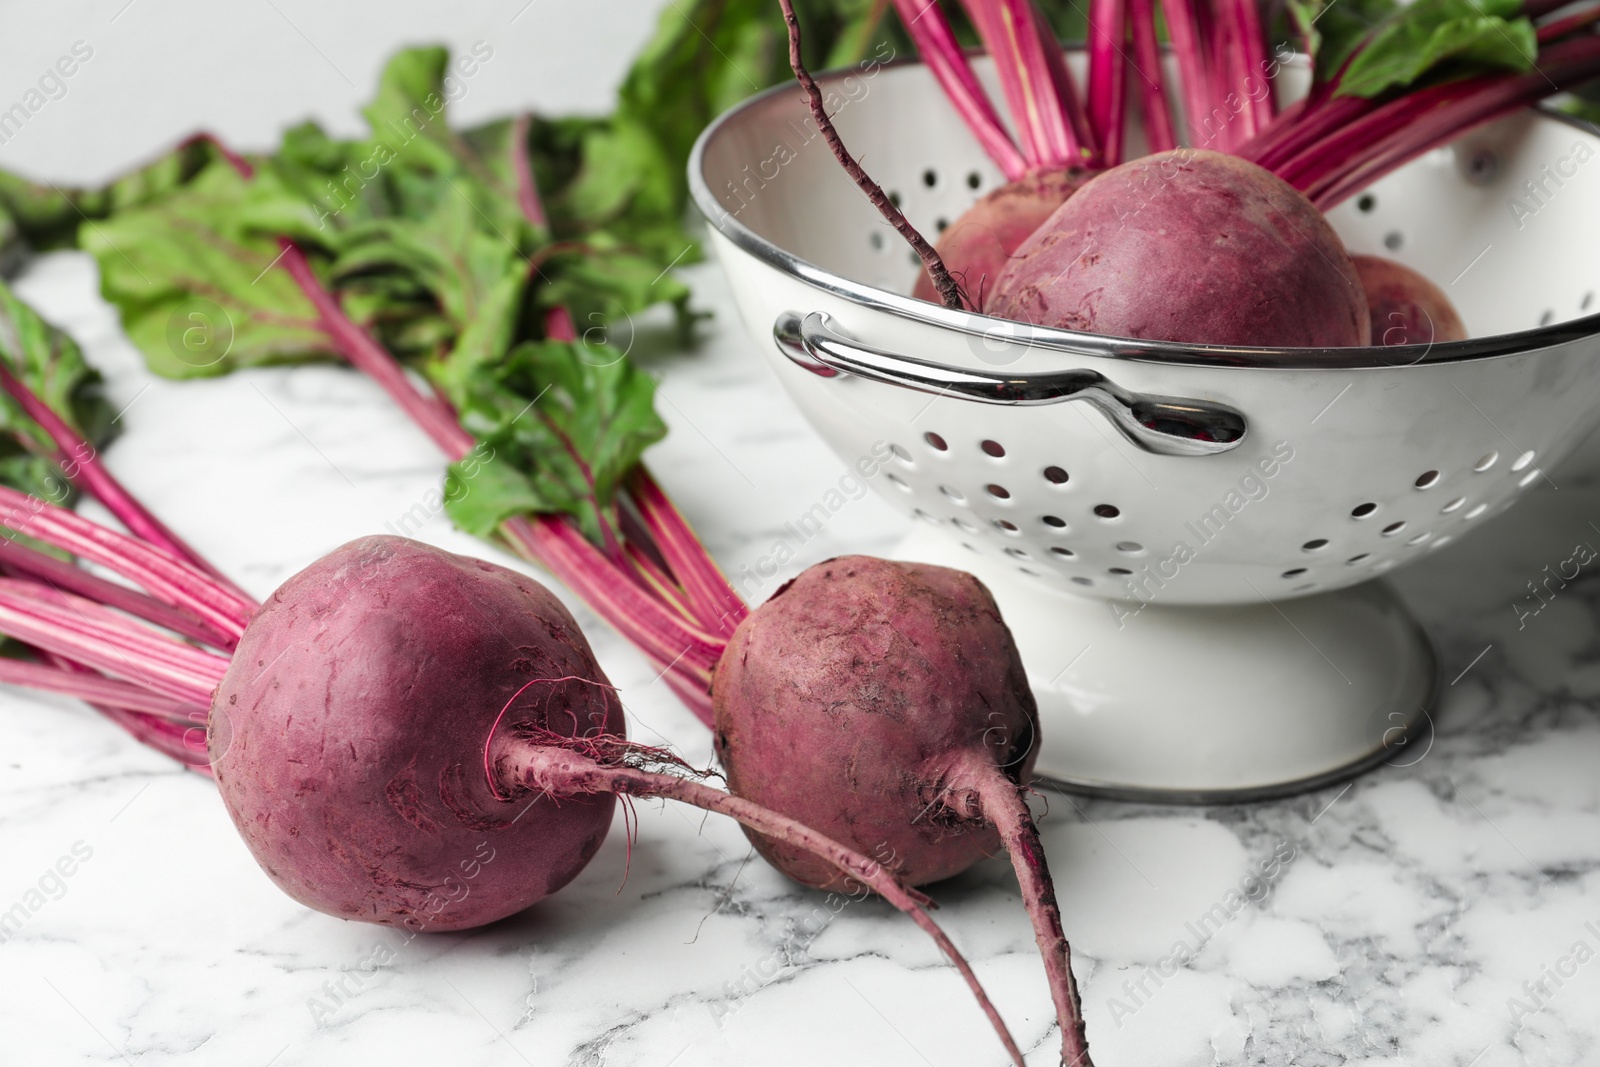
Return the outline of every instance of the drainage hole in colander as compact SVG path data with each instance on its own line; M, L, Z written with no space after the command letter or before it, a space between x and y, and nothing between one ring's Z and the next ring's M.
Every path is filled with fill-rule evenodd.
M968 533L975 534L979 533L979 529L975 525L960 517L955 517L950 520L953 525L962 530Z
M1480 503L1472 508L1463 515L1463 520L1471 520L1480 516L1487 510L1488 506L1486 503Z
M1059 517L1054 515L1044 515L1041 521L1046 525L1059 530L1065 530L1067 527L1067 523Z
M1286 579L1294 578L1307 573L1307 568L1294 568L1289 570L1284 571L1281 576Z
M919 266L922 262L917 252L913 251L907 253L907 262L913 266Z
M1075 584L1086 586L1092 586L1093 584L1092 580L1088 578L1080 576L1076 576L1070 579Z
M916 507L913 511L913 516L931 524L938 525L940 521L931 514L923 509Z
M1006 454L1006 450L999 442L987 439L985 439L980 444L982 451L989 456L996 458L1003 458Z
M1395 251L1399 250L1403 243L1403 235L1398 231L1392 231L1384 236L1383 241L1384 246L1391 251Z
M966 182L969 189L976 190L981 187L983 179L981 174L976 171L972 171L967 175Z
M1356 519L1364 519L1376 512L1378 509L1378 504L1371 502L1367 502L1356 506L1351 512L1351 516Z
M1355 566L1370 558L1370 553L1360 553L1349 558L1345 561L1346 565Z
M1397 534L1405 528L1406 522L1402 520L1390 524L1381 530L1382 536L1388 537Z
M1114 520L1120 516L1120 509L1113 505L1107 504L1098 504L1093 509L1093 513L1100 518L1107 520Z
M912 486L902 478L891 472L886 472L885 476L889 481L899 489L908 493L912 491Z
M992 496L998 499L1005 500L1010 499L1011 493L1005 487L994 483L986 485L986 491Z
M1051 466L1044 469L1043 474L1046 479L1050 482L1057 485L1066 484L1069 480L1068 472L1064 469L1058 466Z
M949 220L941 217L936 220L935 226L936 230L939 234L943 234L948 228L950 224Z
M1435 550L1449 543L1454 539L1452 535L1445 535L1436 539L1430 546L1430 551Z
M1441 510L1441 514L1448 514L1457 510L1466 503L1466 497L1457 497L1446 504Z
M941 452L948 451L948 445L944 438L938 434L933 432L928 432L924 434L924 441L933 449Z
M1492 467L1498 462L1500 455L1497 450L1493 450L1481 457L1473 466L1473 470L1480 473L1486 471Z
M963 542L962 547L974 552L978 552L978 549L973 545L971 543Z
M1581 300L1579 310L1586 311L1590 308L1595 294L1591 291L1585 293Z
M1018 534L1020 531L1017 525L1008 520L1002 519L993 520L993 525L1009 534Z
M1392 560L1384 560L1375 565L1373 569L1375 573L1383 572L1393 568L1396 561Z
M1429 489L1438 484L1441 478L1439 470L1429 470L1418 476L1414 483L1417 488L1423 490Z
M1113 567L1108 569L1108 574L1115 576L1124 576L1131 575L1133 572L1129 569L1121 567Z
M1311 552L1320 550L1328 546L1329 540L1325 538L1318 538L1305 542L1302 546L1303 551Z
M1535 453L1532 449L1521 454L1512 463L1509 469L1513 472L1520 472L1531 464L1535 457Z
M910 452L902 446L898 444L890 444L891 453L904 463L908 465L913 465L914 461Z
M935 187L938 183L938 174L936 170L929 168L924 171L922 177L923 184L930 189Z
M1296 593L1309 591L1316 588L1316 583L1307 583L1293 588L1292 592L1296 592Z
M1525 488L1531 485L1541 476L1541 472L1538 468L1534 468L1519 481L1519 488Z
M1364 213L1370 213L1376 206L1376 198L1371 194L1363 194L1357 201L1357 209Z
M1067 559L1076 559L1076 553L1069 548L1062 546L1052 546L1049 550L1052 554L1060 558Z
M902 202L900 192L891 190L888 195L891 204L897 208L900 208Z
M1141 543L1130 541L1124 541L1116 544L1115 547L1117 551L1125 554L1134 555L1142 554L1145 549Z
M874 232L869 235L869 243L872 249L880 252L884 250L886 246L886 242L882 233Z
M940 492L953 502L959 504L965 503L965 496L956 488L946 485L940 485Z
M1408 539L1406 543L1408 547L1416 547L1428 541L1432 536L1431 532L1422 532Z
M1040 577L1039 573L1026 567L1018 567L1018 571L1023 574L1032 577Z
M1031 558L1025 550L1014 547L1009 547L1004 550L1006 554L1014 558L1027 560Z
M1547 308L1541 315L1538 324L1541 327L1548 325L1554 319L1554 311Z

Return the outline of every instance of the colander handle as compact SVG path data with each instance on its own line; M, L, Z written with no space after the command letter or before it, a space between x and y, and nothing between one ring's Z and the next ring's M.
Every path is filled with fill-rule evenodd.
M846 373L882 383L987 404L1027 407L1083 399L1102 412L1133 444L1150 453L1177 456L1216 455L1233 449L1243 442L1248 427L1242 414L1228 407L1207 401L1149 395L1126 390L1096 371L1084 369L1035 373L986 373L883 352L863 345L843 334L826 313L814 312L804 315L792 311L781 314L774 325L774 338L785 355L796 364L824 378Z

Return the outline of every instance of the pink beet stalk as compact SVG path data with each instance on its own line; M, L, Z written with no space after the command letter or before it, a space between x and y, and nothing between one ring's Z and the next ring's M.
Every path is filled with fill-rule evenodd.
M1164 64L1155 24L1155 0L1129 0L1128 14L1134 51L1132 73L1139 90L1139 102L1147 146L1151 153L1167 151L1177 147L1170 102L1166 93Z
M645 523L672 572L682 583L696 617L709 631L726 639L750 611L707 555L685 519L642 464L630 483L633 498Z
M0 485L0 525L106 566L137 584L168 605L190 613L228 637L236 639L256 606L248 599L221 588L195 568L142 541L95 525L72 512Z
M1030 0L964 0L964 5L995 64L1009 108L1019 132L1023 152L1031 167L1057 167L1083 163L1078 137L1059 89L1049 56L1060 51L1058 43L1040 31L1041 22Z
M1209 90L1211 79L1194 0L1161 0L1171 44L1178 62L1180 89L1185 122L1191 131L1190 142L1199 147L1210 147L1211 138L1203 125L1211 110Z
M1008 180L1017 180L1027 171L1028 163L1016 146L970 66L937 0L894 0L895 9L921 57L943 89L947 98L983 148Z
M1600 38L1590 37L1557 43L1540 52L1538 69L1528 74L1492 74L1436 86L1394 100L1325 139L1277 170L1280 176L1308 193L1324 210L1433 147L1448 142L1474 126L1515 111L1562 88L1572 87L1600 74Z
M201 642L230 651L236 643L233 639L202 622L190 613L178 610L139 591L98 577L71 563L29 548L7 537L0 537L0 568L104 604Z
M1089 11L1089 35L1088 119L1100 151L1100 162L1107 168L1118 165L1122 160L1125 109L1124 100L1127 77L1126 66L1127 0L1091 0Z
M176 723L193 724L196 711L204 716L204 706L163 696L144 686L109 678L88 671L75 671L62 667L0 657L0 683L68 696L93 704L100 704L153 716Z
M115 479L99 460L96 450L70 427L5 367L0 364L0 385L52 439L57 451L52 458L76 486L88 492L116 516L132 533L191 565L225 588L240 592L231 582L156 518Z
M90 601L60 593L54 604L37 595L44 588L12 579L0 579L0 631L14 638L144 686L182 702L208 704L211 690L216 686L226 668L227 660L149 631L142 633L117 625L118 616Z
M1065 52L1055 37L1053 30L1041 9L1028 0L1031 7L1039 36L1044 43L1044 61L1057 97L1060 101L1068 128L1076 138L1078 154L1068 161L1068 166L1095 165L1099 149L1084 106L1079 100L1075 82L1067 66Z

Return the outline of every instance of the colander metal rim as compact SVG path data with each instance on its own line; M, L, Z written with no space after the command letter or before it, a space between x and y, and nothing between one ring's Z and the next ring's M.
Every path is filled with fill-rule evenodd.
M703 160L712 139L746 112L796 88L785 82L756 94L720 115L697 137L687 164L692 201L710 224L737 247L770 266L825 293L874 311L972 336L1001 339L1034 349L1123 361L1210 367L1397 371L1415 367L1523 355L1600 336L1600 313L1522 331L1424 346L1375 346L1332 348L1281 348L1222 346L1120 338L1030 325L979 313L952 309L857 282L822 268L766 240L724 209L705 182ZM1535 105L1530 111L1596 137L1595 128L1555 109ZM814 75L819 85L851 75L854 68L841 68ZM917 59L897 59L882 65L886 67L921 65Z

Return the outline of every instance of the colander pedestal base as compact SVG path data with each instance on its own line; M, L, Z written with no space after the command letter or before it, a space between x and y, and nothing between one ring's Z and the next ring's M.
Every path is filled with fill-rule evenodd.
M1419 758L1437 694L1436 660L1431 642L1390 587L1378 580L1319 595L1253 605L1146 606L1072 595L971 552L932 531L917 531L900 544L895 557L955 567L974 573L992 590L1017 641L1039 705L1042 738L1036 774L1065 790L1122 799L1183 803L1238 802L1310 791L1384 762L1404 764Z

